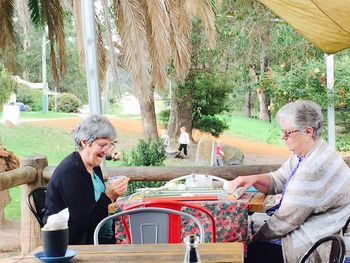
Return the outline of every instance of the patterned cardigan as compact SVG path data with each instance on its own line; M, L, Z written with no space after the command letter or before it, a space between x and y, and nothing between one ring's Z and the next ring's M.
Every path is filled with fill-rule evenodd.
M328 144L321 139L317 143L309 153L304 158L295 174L290 181L284 195L283 201L280 207L266 222L258 232L264 239L270 239L281 238L284 262L298 262L308 249L320 238L333 234L338 234L344 225L350 214L350 169L339 154L332 149ZM296 165L298 160L297 156L293 155L276 171L269 174L272 183L269 188L269 194L274 194L281 193L284 184L290 174ZM329 252L329 246L318 250L312 262L321 262L326 259ZM350 243L350 229L346 233L349 237L345 239L347 250L349 250Z

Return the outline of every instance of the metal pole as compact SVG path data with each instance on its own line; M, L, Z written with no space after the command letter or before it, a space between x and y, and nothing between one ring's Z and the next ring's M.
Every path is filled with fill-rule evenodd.
M334 55L326 55L326 72L327 80L328 102L328 107L327 111L328 117L328 142L330 146L334 149L335 149L335 123L334 102Z
M46 28L44 28L42 35L42 82L43 88L42 86L43 91L42 102L42 112L44 113L48 113L48 104L47 85L47 79L46 60Z
M214 166L214 153L215 149L214 151L215 143L216 142L212 141L211 152L211 162L210 166Z
M99 80L97 58L97 45L94 18L94 1L81 0L82 20L83 30L84 36L85 58L86 74L88 89L88 93L90 109L90 114L101 115L101 109Z

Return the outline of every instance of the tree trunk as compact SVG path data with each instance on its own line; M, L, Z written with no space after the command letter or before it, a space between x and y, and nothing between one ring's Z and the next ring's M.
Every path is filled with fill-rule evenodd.
M244 112L246 117L251 117L251 105L252 107L251 98L251 90L248 90L245 94L245 99Z
M267 100L264 89L260 88L257 89L257 94L259 101L259 119L265 121L270 121L270 117L268 113L267 104L268 106Z
M168 133L170 138L172 142L177 141L180 134L180 129L183 125L189 134L191 141L192 139L192 95L191 90L187 87L183 86L173 85L172 89L171 104L170 114L169 118L168 127Z
M155 109L154 98L152 95L150 98L140 97L139 95L138 101L139 99L143 129L145 137L149 137L153 139L157 139L159 138L157 128L156 116ZM154 88L152 85L152 93L153 95Z
M270 121L270 116L268 111L268 107L269 103L265 93L265 89L261 87L257 88L257 94L259 101L259 119L265 121ZM266 53L268 38L269 40L268 33L269 32L264 32L262 35L262 49L260 55L260 70L261 74L265 74L268 68L268 58Z
M19 167L19 162L17 158L10 152L9 152L4 148L0 145L0 173L14 169L15 169ZM9 194L9 190L8 189L6 190L0 191L0 229L4 226L6 222L4 214L4 209L7 204L11 202L11 198Z

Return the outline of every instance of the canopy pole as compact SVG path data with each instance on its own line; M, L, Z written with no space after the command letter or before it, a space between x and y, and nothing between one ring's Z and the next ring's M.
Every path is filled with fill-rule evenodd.
M48 113L48 104L47 83L47 74L46 65L47 67L46 60L46 28L45 26L42 35L42 86L43 91L42 100L42 112L46 114Z
M88 94L90 109L90 114L101 115L101 111L99 79L97 61L97 46L94 17L94 1L81 0L82 20L83 30L84 36L85 58L86 76L88 88Z
M334 55L329 55L325 54L326 60L326 69L327 83L328 103L328 107L327 111L328 117L328 143L334 150L336 149L335 144L335 122L334 101Z

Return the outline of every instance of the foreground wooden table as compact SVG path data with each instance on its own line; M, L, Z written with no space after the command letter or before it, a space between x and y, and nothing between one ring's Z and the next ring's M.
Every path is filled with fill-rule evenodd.
M185 251L185 246L182 244L147 244L145 245L101 245L97 246L89 245L69 246L69 249L77 251L77 255L70 262L152 262L183 262ZM199 251L201 262L226 262L243 263L244 255L242 243L234 242L236 243L204 243L199 245ZM40 262L33 254L37 252L42 251L42 247L39 247L30 254L13 262Z

